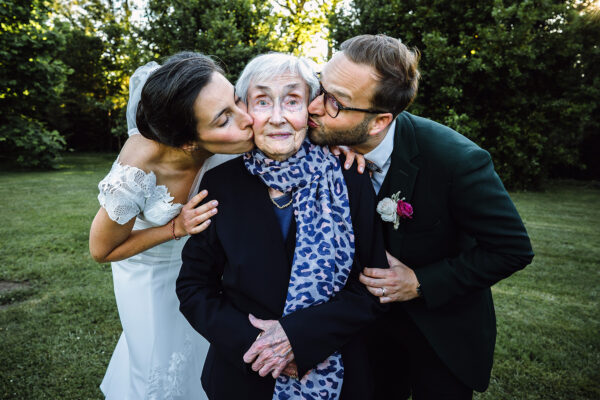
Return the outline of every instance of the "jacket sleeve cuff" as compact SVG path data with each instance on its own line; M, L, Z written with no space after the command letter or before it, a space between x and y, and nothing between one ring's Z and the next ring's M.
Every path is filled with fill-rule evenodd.
M422 298L430 309L439 307L449 301L454 296L448 289L448 278L445 273L441 273L447 262L445 259L416 269L415 268L414 272L421 287L422 294Z
M312 367L312 361L307 357L305 357L309 352L304 349L307 349L308 343L304 343L301 332L303 331L302 326L297 326L295 319L283 317L279 321L288 338L294 353L294 359L297 365L299 377L303 377Z

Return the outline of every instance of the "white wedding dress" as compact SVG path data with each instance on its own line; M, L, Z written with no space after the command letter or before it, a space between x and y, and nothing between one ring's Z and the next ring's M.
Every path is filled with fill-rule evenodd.
M112 263L114 287L118 310L123 330L100 387L107 400L198 400L207 398L201 386L200 377L209 343L191 327L180 312L175 287L181 264L181 251L186 241L187 237L178 240L171 240L122 261ZM136 216L134 230L164 225L180 212L182 205L175 203L164 185L157 185L154 173L147 173L137 168L120 164L117 158L108 174L99 184L99 202L113 220L122 224ZM202 176L209 169L236 156L215 155L207 160L198 174L190 192L190 198L196 193Z

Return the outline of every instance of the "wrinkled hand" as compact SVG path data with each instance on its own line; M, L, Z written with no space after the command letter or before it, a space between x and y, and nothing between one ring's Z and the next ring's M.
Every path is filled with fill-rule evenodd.
M358 162L357 163L357 169L360 174L364 172L366 164L365 159L363 155L355 152L351 149L345 146L331 146L330 150L334 155L339 156L342 152L345 156L346 160L343 167L347 170L350 169L354 161Z
M255 327L263 331L262 335L254 342L248 351L244 354L243 359L245 363L252 363L252 370L257 372L263 377L270 374L276 379L282 372L287 365L295 358L289 341L285 332L280 324L277 320L262 320L257 318L250 314L249 317L250 323Z
M390 269L370 268L364 268L363 272L360 274L359 279L367 288L370 293L380 298L381 303L399 302L411 300L418 297L416 289L419 283L413 270L386 252Z
M196 208L197 205L206 198L208 194L206 190L203 190L196 195L185 204L175 222L175 232L178 237L184 236L188 234L196 234L202 232L209 226L211 222L210 218L218 212L218 201L214 200L206 203L201 206Z

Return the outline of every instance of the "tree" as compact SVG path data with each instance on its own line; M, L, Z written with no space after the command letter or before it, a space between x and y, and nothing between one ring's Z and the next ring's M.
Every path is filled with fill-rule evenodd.
M128 1L96 0L74 0L57 4L60 16L68 23L70 28L67 34L67 43L60 55L61 60L74 71L67 79L62 97L64 107L53 117L52 124L65 135L69 145L79 150L93 150L120 149L122 140L126 137L125 108L127 102L129 77L139 62L141 51L138 45L135 26L131 23L132 13Z
M316 39L327 40L329 43L328 15L340 4L340 0L273 0L276 7L277 28L272 33L272 38L277 35L277 50L292 53L298 55L307 55L310 51L310 45L315 45ZM331 46L328 46L328 56L331 56Z
M149 0L146 10L146 25L141 30L140 34L153 58L165 57L184 50L198 51L223 61L228 79L234 81L245 65L253 56L267 51L271 48L268 37L270 32L274 29L274 19L270 16L271 8L269 2L265 0Z
M578 43L578 51L573 65L576 72L566 84L573 88L569 92L569 103L578 106L576 117L578 121L575 127L581 132L583 137L580 143L580 151L581 165L584 169L583 174L584 178L600 180L600 159L597 154L600 147L600 75L597 70L600 63L600 46L598 42L600 35L600 9L595 6L593 1L576 2L575 10L579 16L574 22L567 33L571 36L570 41ZM563 175L561 170L555 170L553 173Z
M51 19L47 16L52 12L49 2L41 0L4 0L0 6L0 145L4 157L10 162L29 167L47 167L53 165L65 144L64 138L56 131L48 129L47 119L59 106L59 99L64 87L66 77L71 71L59 60L58 55L65 44L64 26L59 22Z
M582 84L581 69L586 67L584 50L576 28L582 14L573 5L561 0L489 1L463 3L446 0L431 2L413 1L353 0L351 10L330 14L336 44L359 33L383 33L400 38L410 46L415 46L422 52L420 93L411 111L446 124L464 134L491 152L498 171L505 183L513 187L537 187L551 170L566 166L576 167L579 162L579 145L583 137L582 119L593 118L583 102L573 94ZM591 97L598 100L597 93ZM574 62L580 57L581 63Z

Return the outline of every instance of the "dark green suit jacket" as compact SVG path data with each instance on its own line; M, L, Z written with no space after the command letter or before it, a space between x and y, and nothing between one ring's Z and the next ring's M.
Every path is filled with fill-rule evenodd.
M397 307L403 307L419 328L438 355L462 382L475 390L484 391L488 385L492 366L496 332L495 315L490 286L529 264L533 257L530 241L520 217L493 166L489 153L455 131L438 123L403 112L397 117L391 165L378 196L380 200L399 191L414 208L413 219L402 219L398 229L394 231L392 223L384 223L384 238L386 247L391 254L413 269L421 285L424 298L395 304L390 313L398 312Z

